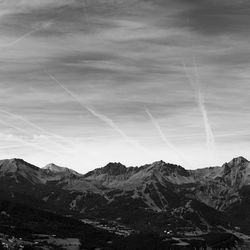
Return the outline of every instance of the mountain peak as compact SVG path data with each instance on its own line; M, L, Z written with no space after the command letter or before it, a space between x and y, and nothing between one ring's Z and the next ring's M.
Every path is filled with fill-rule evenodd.
M229 162L224 164L224 166L226 165L230 168L232 168L248 164L249 162L248 160L241 156L239 157L234 158Z
M179 165L168 163L165 162L161 160L159 161L153 162L151 166L155 171L156 169L161 171L162 170L166 172L175 172L182 173L187 172L184 168Z
M127 169L125 165L124 165L119 162L111 162L107 164L103 169L104 172L111 175L120 175L125 173Z
M11 158L13 159L9 159L1 160L0 163L0 170L3 172L15 172L21 170L26 170L30 169L35 170L39 170L39 168L27 162L22 159L18 158Z
M31 165L31 164L27 162L20 158L14 158L10 159L2 160L9 163L9 164L24 165Z
M151 164L151 166L156 167L162 167L177 168L182 168L181 166L176 164L168 163L162 160L158 160L160 161L156 161Z
M161 160L157 161L156 161L152 163L152 165L157 166L166 166L167 164L165 161Z
M25 162L23 159L19 158L11 158L13 159L8 159L8 161L13 162L23 162L21 163Z
M53 163L50 163L46 165L43 169L46 169L51 171L52 172L65 172L66 168L62 167L59 166Z
M234 158L229 162L229 164L238 165L244 163L248 163L249 161L245 158L241 156Z
M98 168L89 172L86 175L85 173L85 177L100 175L117 176L125 174L127 172L128 168L124 165L119 162L110 162L105 166L101 168Z
M68 168L59 166L53 163L49 163L51 164L47 164L43 169L55 174L63 174L67 173L71 174L69 173L76 175L80 175L80 174L73 170Z
M139 171L147 171L145 172L150 173L154 176L160 176L171 177L171 176L178 177L176 176L183 177L189 177L190 175L189 171L188 171L179 165L171 164L172 163L167 163L162 160L154 162L153 163L144 165L139 168Z
M239 157L233 158L231 161L224 164L223 165L222 167L224 168L223 173L227 175L228 174L232 172L232 171L237 169L241 169L241 170L246 168L249 164L249 161L243 157L241 156Z

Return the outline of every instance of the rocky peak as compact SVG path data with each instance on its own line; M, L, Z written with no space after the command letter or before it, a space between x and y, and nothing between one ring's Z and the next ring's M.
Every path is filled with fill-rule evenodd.
M125 174L127 170L126 166L125 166L122 164L118 162L119 163L113 162L115 163L108 163L103 169L103 173L105 173L111 175L120 175Z
M43 169L50 170L48 171L55 172L65 172L67 169L63 167L61 167L53 163L49 163L51 164L47 164Z
M128 168L119 162L110 162L105 166L101 168L96 169L85 174L85 177L91 177L103 175L113 176L117 176L126 174L129 169L130 168Z
M228 164L230 167L240 166L248 164L249 162L248 160L241 156L236 158L235 158L231 160Z
M238 169L236 170L243 169L247 166L249 165L249 161L243 157L241 155L240 157L234 158L229 162L222 165L224 166L222 166L224 169L224 174L226 174L230 173L233 169Z
M162 161L158 161L151 164L148 169L151 170L153 170L155 172L159 172L163 174L164 175L170 175L175 174L183 176L188 176L190 175L189 172L180 166L178 165L167 163L161 160Z
M48 173L59 174L68 174L81 175L75 171L65 167L61 167L53 163L49 163L51 164L47 164L43 169L44 170Z
M14 159L9 159L1 160L0 163L0 171L3 172L13 172L13 173L18 171L35 170L35 171L40 169L39 168L31 164L26 162L22 159L16 158L12 158Z

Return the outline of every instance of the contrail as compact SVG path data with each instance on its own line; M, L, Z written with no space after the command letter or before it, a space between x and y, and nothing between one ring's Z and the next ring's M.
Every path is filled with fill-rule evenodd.
M42 23L37 27L33 29L19 37L15 40L6 44L0 44L0 48L10 47L14 45L28 37L34 33L42 29L46 28L46 24L47 25L51 23L56 19L54 18L52 19L51 19L46 22Z
M153 124L157 130L161 138L166 144L168 147L172 149L173 147L173 146L169 140L167 138L163 132L160 126L156 120L148 110L146 109L145 111L150 118Z
M58 138L65 140L63 141L68 141L63 137L61 136L47 131L36 124L28 120L21 116L5 110L0 109L0 112L4 113L11 116L23 121L24 122L34 128L48 135ZM55 141L48 138L47 139L47 140L56 145L64 149L69 150L67 149L69 148L65 147L59 143L55 142ZM26 131L22 130L23 131L27 133Z
M6 110L0 109L0 112L4 113L13 117L21 120L32 127L40 131L49 135L51 135L55 137L63 138L62 136L52 133L42 128L36 124L32 122L20 115L15 114Z
M58 152L47 150L49 149L40 146L31 142L29 142L26 140L19 138L15 137L14 140L18 141L26 145L34 147L46 152L59 155L61 154L56 153ZM11 124L7 123L3 121L0 121L0 123L6 126L21 132L23 133L23 132L27 133L26 131L15 126Z
M73 145L72 142L57 134L53 133L50 132L42 128L36 124L19 115L13 113L5 110L1 110L0 108L0 112L4 113L19 119L23 121L27 124L36 129L50 136L52 136L58 138L68 144ZM63 146L62 144L50 139L51 138L46 138L49 142L54 144L60 147L61 149L66 150L66 152L70 154L77 155L77 154L74 150L69 152L69 147ZM15 128L12 124L11 126L14 128L19 130L20 131L28 134L28 132L15 126ZM92 158L94 158L96 157L93 153L85 152L87 154Z
M24 39L28 37L34 33L42 29L45 29L47 25L48 25L57 19L58 18L53 18L47 21L42 23L35 28L26 33L19 37L15 40L6 44L0 44L0 48L10 47L16 44ZM62 9L59 13L65 11L66 7Z
M206 143L208 150L210 150L211 151L214 147L215 142L214 137L213 130L212 132L211 126L209 122L207 111L205 105L204 96L201 90L200 78L198 70L196 63L195 58L193 58L194 62L195 78L195 80L190 76L186 66L184 62L182 62L183 67L186 75L191 85L194 89L195 93L195 95L199 109L200 109L203 119L206 136Z
M93 115L103 121L116 131L118 133L127 141L132 143L134 141L124 133L112 120L104 115L99 113L93 109L94 108L86 105L85 104L85 108Z
M191 164L187 163L185 159L184 160L182 156L181 156L179 152L176 148L168 139L162 130L159 124L153 116L149 111L149 110L146 109L145 111L151 120L154 126L158 132L161 138L165 143L169 149L175 153L175 154L181 161L183 163L186 165L190 165Z
M131 138L114 123L113 120L112 120L104 115L99 113L91 107L88 105L87 104L86 109L90 112L96 117L103 121L112 128L123 137L125 141L126 141L137 148L144 151L149 154L151 154L151 152L150 152L136 141L135 140Z
M53 22L56 18L53 18L45 22L40 24L38 27L33 29L19 37L15 40L6 44L0 44L0 48L10 47L14 45L28 37L34 33L42 29L46 28L47 25ZM84 14L86 17L87 26L89 26L88 16L86 8L86 6L83 7L84 13ZM65 11L66 10L62 9L61 12Z
M26 33L20 37L13 41L6 44L0 44L0 48L10 47L16 44L32 34L33 33L39 30L41 28L38 28L34 29Z
M63 89L80 105L83 109L89 111L92 115L96 117L100 120L104 122L121 136L126 141L138 148L145 150L147 150L143 147L138 143L123 132L113 121L113 120L104 115L99 113L91 107L92 106L82 104L82 103L75 94L74 94L68 89L52 75L46 72L47 75Z
M197 89L197 100L203 117L206 134L207 142L207 146L209 150L212 150L214 147L215 142L213 132L210 125L206 108L205 104L204 95L201 91L200 77L198 69L195 58L193 58L194 64L195 73L196 85L198 86Z

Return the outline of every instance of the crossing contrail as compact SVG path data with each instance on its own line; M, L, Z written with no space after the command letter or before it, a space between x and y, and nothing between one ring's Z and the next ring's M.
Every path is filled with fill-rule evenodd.
M50 132L42 128L36 124L30 121L22 116L18 115L8 111L0 109L0 112L8 115L18 119L21 120L27 124L32 127L49 136L55 137L56 138L60 138L60 139L68 142L65 138L61 136ZM46 138L47 140L56 145L64 149L64 150L68 150L68 148L59 143L55 141L50 139L51 138ZM27 134L28 132L25 131ZM25 130L21 130L23 131Z
M207 140L207 146L209 150L212 150L214 147L215 142L214 137L214 135L209 121L208 116L207 110L205 104L204 94L201 91L200 77L198 69L195 58L194 57L195 74L196 84L198 85L197 92L198 92L197 95L198 104L199 106L203 117L206 134Z
M35 33L40 30L45 29L58 18L56 16L55 18L49 19L49 20L42 23L35 28L25 33L21 36L19 37L15 40L5 44L0 44L0 48L3 48L10 47L20 42L26 38L30 36L34 33ZM60 13L64 12L67 7L66 6L60 10L59 13Z
M23 121L24 122L34 128L42 132L55 137L62 138L63 138L62 136L52 133L44 129L36 124L32 122L20 115L15 114L6 110L0 109L0 112L4 113L8 115Z
M51 151L44 147L43 147L31 142L28 142L28 141L21 138L15 137L14 140L18 141L28 146L30 146L41 150L46 152L58 155L60 155L60 154L54 151ZM6 126L16 130L23 133L23 132L28 133L25 130L8 123L1 120L0 123Z
M30 121L22 116L18 115L8 111L0 109L0 112L4 113L8 115L16 118L21 120L32 127L36 129L49 136L60 139L60 141L62 141L70 145L73 145L72 141L69 140L57 134L53 133L50 132L42 128L36 124ZM59 147L64 150L67 154L73 155L77 155L77 152L69 147L62 145L62 144L55 141L50 138L46 137L45 139L51 143ZM15 126L11 125L14 129L18 130L23 133L29 134L29 132L25 130ZM97 156L93 154L95 153L90 153L85 151L85 154L87 154L93 159L97 158L95 157Z
M189 81L195 92L195 96L197 103L198 106L201 112L203 119L204 126L205 130L206 138L206 143L208 150L213 150L215 143L214 136L208 117L207 111L206 109L204 95L201 90L200 78L197 65L196 64L195 57L194 60L194 66L195 80L191 77L183 60L182 64L184 69L185 74L187 77Z
M67 88L59 81L53 76L50 74L46 72L47 75L62 88L66 92L75 100L75 102L79 104L83 109L88 111L89 112L94 116L105 123L122 137L123 139L131 144L136 147L147 151L147 149L146 149L133 139L129 137L126 133L115 124L114 121L105 115L102 114L98 112L92 107L90 105L86 105L82 103L74 93L73 93Z
M151 120L154 126L158 132L161 138L165 143L169 149L175 153L175 154L179 159L183 163L186 165L190 165L190 164L186 162L186 161L179 152L177 148L171 143L162 130L158 122L157 121L150 112L150 111L146 109L145 111Z
M19 37L15 40L5 44L0 44L0 48L4 48L13 46L18 43L25 39L26 38L30 36L34 33L40 30L47 28L47 26L48 26L56 19L54 18L52 19L47 21L39 25L35 28L26 33Z

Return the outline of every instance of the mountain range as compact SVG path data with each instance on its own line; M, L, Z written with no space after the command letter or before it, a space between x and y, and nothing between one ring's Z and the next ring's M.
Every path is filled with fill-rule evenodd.
M103 220L112 221L126 226L134 230L144 231L165 232L208 232L212 230L239 231L246 234L250 234L250 162L242 157L237 157L219 167L212 167L193 170L187 170L180 166L160 161L138 167L127 167L120 163L110 163L103 167L84 174L80 174L73 170L52 164L39 168L21 159L8 159L0 161L0 186L1 200L15 201L30 206L68 216L84 220Z

